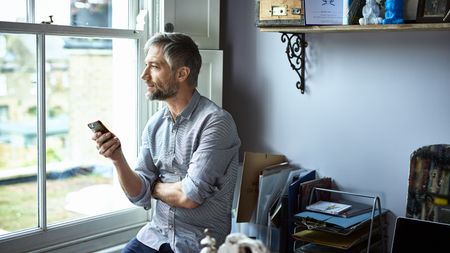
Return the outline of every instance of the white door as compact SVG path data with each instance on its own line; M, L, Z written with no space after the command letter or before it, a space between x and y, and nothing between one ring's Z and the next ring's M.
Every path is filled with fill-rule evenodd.
M160 30L164 32L164 26L169 23L173 24L174 30L176 32L181 32L189 34L198 44L201 49L219 49L219 34L220 12L220 0L164 0L161 2L162 12L162 20Z
M222 91L223 82L222 78L223 78L223 50L199 50L202 57L202 65L199 76L198 83L198 90L200 94L211 99L213 101L219 106L222 106L222 99L223 89Z

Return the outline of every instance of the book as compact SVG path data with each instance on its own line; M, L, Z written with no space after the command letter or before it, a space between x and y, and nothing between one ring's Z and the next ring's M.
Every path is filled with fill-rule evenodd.
M346 201L342 201L341 203L351 205L351 208L345 211L338 214L339 216L347 218L351 217L368 212L372 210L373 206L368 204L363 203Z
M307 206L306 208L307 210L336 215L337 215L351 208L353 206L346 204L328 201L319 201L317 202Z
M298 210L303 211L301 210L305 210L306 206L316 199L325 200L329 200L330 196L329 192L320 191L322 192L315 191L315 195L311 197L311 192L312 192L314 188L322 188L331 189L332 183L332 181L330 177L323 177L325 178L320 178L301 183L300 185L299 192L299 196L301 196L301 198L298 203L299 205Z

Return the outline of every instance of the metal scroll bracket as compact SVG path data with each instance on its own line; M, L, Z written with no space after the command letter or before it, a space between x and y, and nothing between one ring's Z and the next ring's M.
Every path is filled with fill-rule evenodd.
M303 95L305 91L305 56L306 58L305 50L308 44L305 39L305 33L282 33L281 40L283 43L287 42L286 49L286 53L289 61L292 68L298 75L300 80L296 82L296 87L300 90Z

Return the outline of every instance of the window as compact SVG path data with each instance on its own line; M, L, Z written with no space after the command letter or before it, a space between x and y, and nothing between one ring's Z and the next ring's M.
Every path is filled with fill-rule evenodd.
M139 7L146 7L145 1L134 6L137 1L103 0L34 0L10 1L0 0L0 5L9 7L0 9L0 251L11 252L36 250L43 252L58 249L63 244L67 247L86 247L87 240L112 237L116 238L96 248L101 248L128 241L148 218L147 212L130 204L121 190L111 162L98 154L86 123L100 119L120 137L125 155L131 164L135 159L140 139L140 134L148 113L139 77L143 55L141 54L147 31L136 31L131 29L136 19ZM128 234L125 238L116 237L119 233ZM51 24L37 25L43 21Z

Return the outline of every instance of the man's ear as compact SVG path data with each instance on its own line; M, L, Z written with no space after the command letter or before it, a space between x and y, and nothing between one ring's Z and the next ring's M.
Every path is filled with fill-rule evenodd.
M189 68L185 66L182 66L184 67L180 67L177 71L177 73L176 77L178 81L183 82L181 81L186 81L190 73L190 68Z

